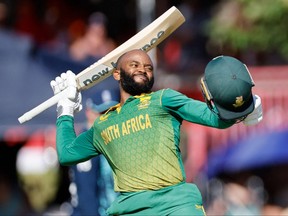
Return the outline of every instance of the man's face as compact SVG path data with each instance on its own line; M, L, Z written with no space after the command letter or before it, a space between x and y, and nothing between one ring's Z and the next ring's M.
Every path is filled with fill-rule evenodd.
M153 66L152 62L149 56L145 53L140 52L136 52L129 55L124 59L123 58L123 62L120 67L120 83L123 90L131 95L139 95L142 93L148 93L150 92L152 88L154 83Z

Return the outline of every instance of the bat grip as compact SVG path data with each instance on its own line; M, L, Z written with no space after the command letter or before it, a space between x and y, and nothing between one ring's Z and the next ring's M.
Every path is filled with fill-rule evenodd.
M32 119L34 117L38 115L47 109L58 103L58 101L64 97L66 95L67 89L64 90L48 99L34 108L29 111L25 113L21 116L18 119L18 120L21 124ZM55 115L56 117L56 114Z

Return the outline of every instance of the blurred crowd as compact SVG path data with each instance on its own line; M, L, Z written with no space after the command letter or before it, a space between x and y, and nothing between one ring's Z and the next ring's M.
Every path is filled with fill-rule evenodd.
M16 113L13 118L19 117L19 107L24 111L31 108L31 104L51 96L52 92L49 88L49 82L56 76L69 69L76 73L84 69L109 52L136 33L136 11L132 12L136 1L104 1L89 1L85 4L81 1L72 1L0 0L0 67L2 88L0 93L1 101L1 124L0 163L1 167L0 182L0 215L47 215L54 214L70 215L73 208L71 203L70 170L66 167L62 167L58 164L55 149L55 136L54 123L56 119L55 109L49 110L43 114L37 123L29 125L24 131L17 127L17 122L11 122L11 112ZM245 176L245 182L242 175L235 181L229 178L224 180L216 177L209 179L200 171L207 160L208 151L212 149L211 145L205 145L203 137L211 144L215 138L220 138L211 132L205 132L200 128L192 127L184 125L182 149L188 180L197 182L204 193L204 198L208 215L288 215L288 200L280 196L288 196L283 183L283 193L269 203L271 196L265 187L265 182L260 178L254 175ZM213 56L206 49L207 37L204 33L204 24L210 17L210 11L212 4L207 1L166 1L157 7L163 12L175 3L187 19L184 25L157 48L157 68L155 88L169 87L183 92L192 97L201 98L201 93L198 87L198 78L203 72L206 64ZM118 86L111 78L84 93L84 100L92 97L100 90L108 86L112 90ZM85 112L76 117L80 132L85 124ZM233 135L239 134L239 127L237 132L233 131ZM28 130L33 127L33 134ZM189 136L192 130L194 135ZM10 125L12 129L7 131Z

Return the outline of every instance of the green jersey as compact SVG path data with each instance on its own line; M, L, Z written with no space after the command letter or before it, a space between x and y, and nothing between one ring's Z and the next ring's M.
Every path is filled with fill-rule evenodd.
M175 185L181 182L185 182L185 174L179 148L180 132L180 127L183 120L212 127L221 128L226 128L232 125L222 121L207 107L206 103L192 99L178 92L171 89L165 89L147 94L143 94L139 96L131 96L122 106L118 105L109 109L107 112L95 120L93 127L76 138L73 126L73 118L68 116L63 116L57 119L57 149L60 163L68 165L86 160L99 154L103 154L107 159L113 171L115 191L126 192L133 192L147 190L157 190L169 186Z

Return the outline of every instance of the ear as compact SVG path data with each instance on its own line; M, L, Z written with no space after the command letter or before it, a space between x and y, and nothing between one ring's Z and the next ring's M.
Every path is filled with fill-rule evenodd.
M115 69L113 72L113 76L115 80L119 81L120 79L120 70L119 69Z

